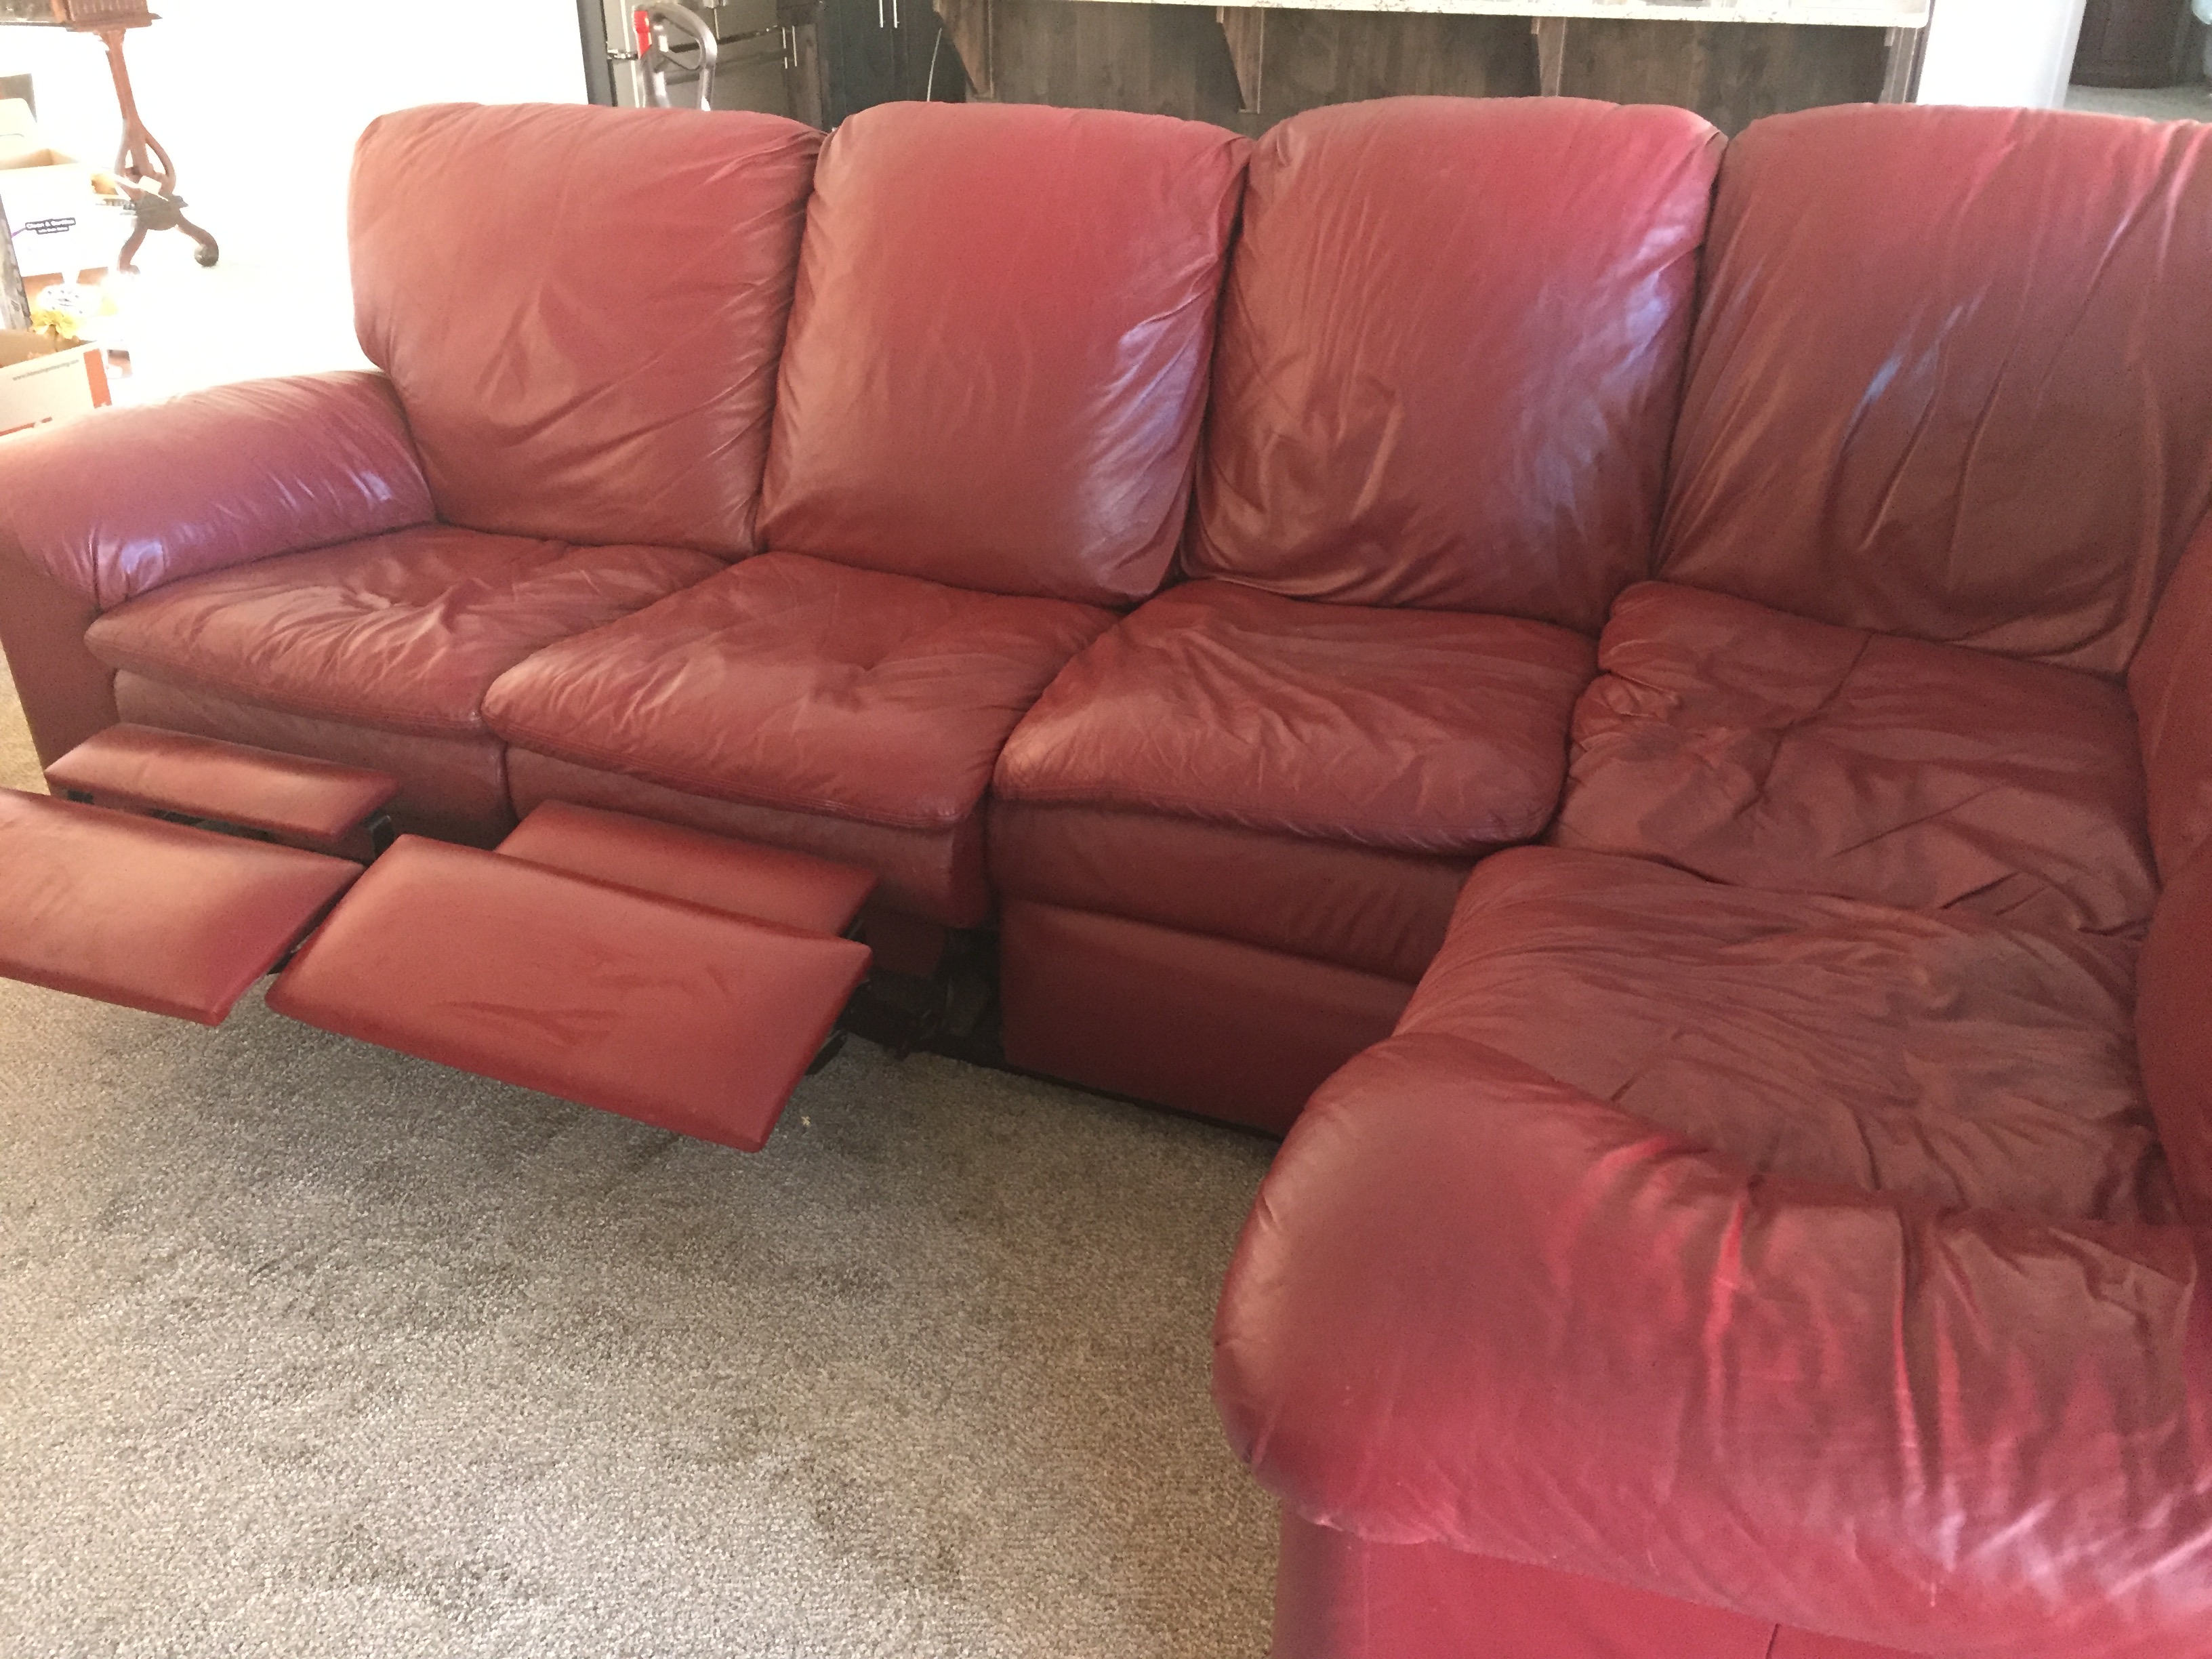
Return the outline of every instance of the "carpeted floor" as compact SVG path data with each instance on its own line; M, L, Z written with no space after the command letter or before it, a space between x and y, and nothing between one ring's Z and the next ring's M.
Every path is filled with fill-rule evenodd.
M216 1032L0 982L0 1654L37 1659L226 1655L632 1659L1260 1655L1267 1643L1273 1511L1227 1454L1206 1398L1207 1328L1219 1275L1272 1148L1244 1135L927 1057L900 1063L860 1044L802 1091L765 1155L750 1158L313 1031L248 1003ZM36 780L11 693L0 696L0 783Z

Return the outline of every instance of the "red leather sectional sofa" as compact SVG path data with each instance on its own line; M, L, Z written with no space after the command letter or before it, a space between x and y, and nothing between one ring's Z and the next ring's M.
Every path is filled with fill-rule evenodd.
M1313 112L1247 145L1210 127L1104 112L889 105L821 137L770 118L536 108L410 111L363 138L352 209L362 340L383 372L238 386L0 445L0 636L46 758L122 720L394 773L401 828L487 845L543 801L613 809L862 866L879 878L871 939L926 967L933 930L997 927L1007 1059L1048 1073L1289 1133L1224 1291L1215 1389L1234 1443L1285 1505L1278 1659L2208 1659L2212 1632L2212 143L2203 128L1992 111L1833 109L1759 123L1732 145L1680 110L1412 99Z

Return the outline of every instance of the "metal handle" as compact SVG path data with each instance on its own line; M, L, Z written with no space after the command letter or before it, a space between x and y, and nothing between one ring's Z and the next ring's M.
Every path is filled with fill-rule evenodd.
M695 82L696 108L711 110L712 82L719 55L719 44L713 28L694 12L680 5L657 3L636 5L632 12L646 103L654 107L672 107L671 82ZM689 68L675 55L679 47L696 46L699 55L696 70ZM678 33L688 38L680 43L674 38Z

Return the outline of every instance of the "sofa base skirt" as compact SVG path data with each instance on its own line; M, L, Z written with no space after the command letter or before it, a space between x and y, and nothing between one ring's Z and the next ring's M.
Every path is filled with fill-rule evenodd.
M1025 901L1008 901L1001 921L1000 968L1004 1054L1012 1066L1279 1134L1287 1130L1315 1089L1348 1059L1389 1035L1413 988L1400 981L1249 945L1115 917Z
M430 736L389 732L343 721L286 713L218 694L176 686L127 671L116 675L115 696L123 720L392 774L404 781L388 811L398 830L483 848L494 846L515 825L507 795L503 744L488 734Z
M1441 947L1474 859L1429 857L1239 828L1146 811L994 799L989 809L989 860L993 882L1002 896L1145 921L1157 926L1342 965L1385 977L1417 982Z
M1900 1650L1839 1640L1583 1577L1470 1555L1440 1546L1374 1545L1286 1513L1283 1516L1272 1659L1916 1659Z

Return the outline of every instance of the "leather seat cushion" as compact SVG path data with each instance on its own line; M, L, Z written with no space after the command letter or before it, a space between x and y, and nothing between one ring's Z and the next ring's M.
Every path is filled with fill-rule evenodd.
M793 555L758 556L625 620L547 649L501 678L486 704L492 727L517 745L588 766L612 769L685 793L784 811L819 813L900 828L948 830L975 810L1008 732L1065 662L1112 623L1111 612L1070 602L984 594Z
M1070 665L1009 741L994 785L1000 797L1034 804L1079 804L1191 817L1261 831L1461 858L1539 834L1552 817L1565 769L1567 727L1574 700L1593 672L1592 641L1552 624L1482 615L1373 609L1291 599L1224 580L1183 584L1143 606Z
M483 734L483 697L500 674L549 643L605 623L726 568L708 554L656 546L583 547L432 526L273 558L166 585L110 611L87 630L87 646L108 665L158 681L301 714L428 737Z
M991 807L988 844L993 886L1003 896L1115 916L1310 958L1413 984L1442 945L1469 861L1261 832L1151 812L998 800Z
M2123 687L2083 673L1808 621L1739 599L1661 583L1624 593L1600 643L1601 677L1577 708L1570 782L1553 839L1559 846L1656 858L1719 882L1864 899L1914 909L1957 906L2030 924L2140 933L2156 899L2135 720Z
M1763 1171L1963 1206L2016 1210L2060 1220L2172 1221L2177 1200L2138 1077L2133 1030L2136 945L2074 931L2026 929L1967 911L1911 912L1846 900L1720 887L1656 863L1547 848L1519 848L1486 861L1468 881L1445 945L1398 1028L1483 1042L1576 1088Z

